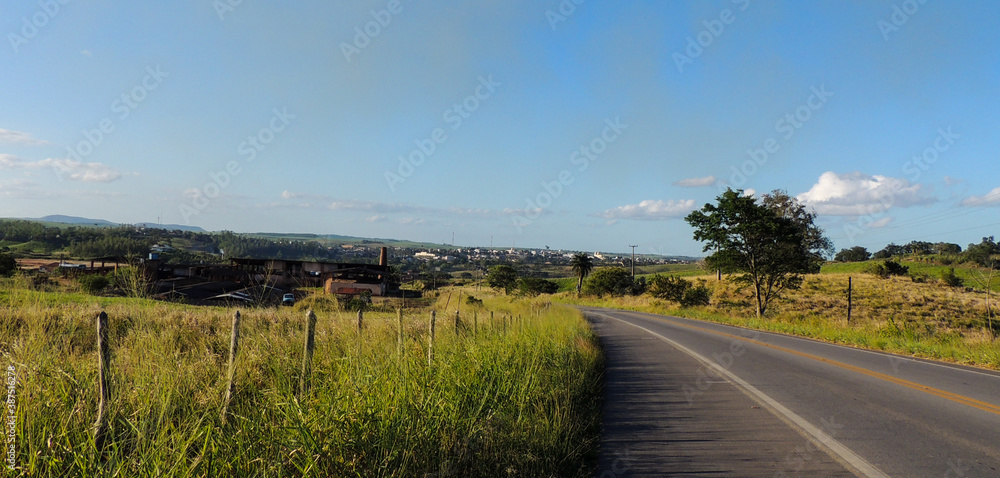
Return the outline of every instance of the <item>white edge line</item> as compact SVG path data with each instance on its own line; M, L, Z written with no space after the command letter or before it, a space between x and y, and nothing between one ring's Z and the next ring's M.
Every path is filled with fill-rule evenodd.
M1000 375L990 369L980 370L975 366L963 364L939 361L931 358L917 357L881 350L874 350L825 341L809 337L803 337L780 332L764 330L717 322L705 321L683 317L665 315L643 312L622 310L622 312L630 312L638 314L642 314L669 319L680 319L701 324L716 325L741 331L751 331L781 339L787 338L813 344L866 353L890 359L897 359L902 362L939 367L952 371L980 375L995 379L1000 379ZM781 346L780 344L761 341L765 344ZM901 375L895 372L887 375Z
M725 377L782 416L793 423L810 436L866 477L873 478L890 478L886 474L864 459L809 422L723 367L709 360L690 349L664 336L639 325L620 319L602 314L596 314L619 321L642 330L664 341L696 359Z

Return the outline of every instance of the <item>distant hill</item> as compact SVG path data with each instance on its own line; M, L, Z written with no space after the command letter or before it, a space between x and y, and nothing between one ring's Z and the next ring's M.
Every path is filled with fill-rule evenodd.
M63 215L50 215L39 218L24 218L28 220L50 223L63 224L81 225L103 227L115 227L122 224L101 219L97 219ZM149 228L155 228L169 230L177 230L197 232L207 232L202 227L184 225L170 224L160 224L149 222L141 222L130 225Z
M74 216L58 215L51 215L40 218L26 218L24 219L45 222L72 224L100 226L115 226L119 224L105 220L86 218Z

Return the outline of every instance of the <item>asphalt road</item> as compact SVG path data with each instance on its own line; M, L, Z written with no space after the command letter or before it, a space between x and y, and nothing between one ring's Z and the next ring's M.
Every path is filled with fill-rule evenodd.
M598 476L807 476L1000 477L1000 373L986 370L828 344L807 339L673 317L604 309L582 308L604 345L607 360L605 402Z

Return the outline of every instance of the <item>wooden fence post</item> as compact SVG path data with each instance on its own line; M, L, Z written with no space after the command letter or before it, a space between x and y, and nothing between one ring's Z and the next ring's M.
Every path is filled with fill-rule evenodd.
M430 316L429 340L428 351L428 366L431 366L433 362L434 352L436 313L435 311L431 311Z
M239 336L239 332L241 317L239 311L236 311L233 318L232 327L230 348L228 366L228 370L227 389L221 413L221 418L222 424L226 424L228 408L231 401L234 390L235 366L235 362L238 351Z
M456 310L455 319L455 332L456 336L460 335L461 328L460 313L460 312Z
M98 415L94 425L94 440L98 452L102 452L105 446L107 434L108 423L109 379L110 353L108 339L108 316L103 310L97 317L97 339L99 352L98 361L99 368L98 373L98 390L99 394Z
M358 347L358 351L359 361L363 351L363 311L359 308L357 315L357 331Z
M309 309L306 315L306 325L302 367L299 386L299 399L304 398L307 393L310 386L312 363L315 341L315 330L317 318L312 309Z
M397 308L397 353L398 357L402 357L404 342L403 315L402 308Z
M849 324L851 323L852 309L852 277L849 277L848 293L847 304L847 323Z
M473 336L478 335L478 312L474 310L473 315L473 323L474 321Z

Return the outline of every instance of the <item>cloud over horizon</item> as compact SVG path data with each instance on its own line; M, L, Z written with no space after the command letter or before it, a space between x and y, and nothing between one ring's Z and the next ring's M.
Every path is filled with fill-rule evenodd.
M822 174L814 185L807 191L798 195L797 199L821 215L842 216L860 216L882 212L895 207L902 208L921 205L927 205L936 202L926 186L912 183L905 179L876 175L870 175L859 172L840 174L829 171Z
M685 200L644 200L637 204L627 205L606 210L595 214L595 216L613 220L624 219L642 220L651 221L674 219L683 217L696 208L696 201L692 199Z

